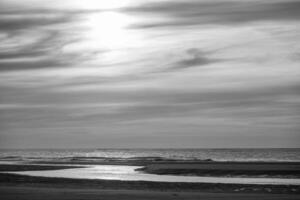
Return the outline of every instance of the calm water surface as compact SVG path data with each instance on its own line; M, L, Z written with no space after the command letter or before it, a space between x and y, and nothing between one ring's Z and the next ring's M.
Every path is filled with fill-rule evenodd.
M35 159L39 160L48 159L57 159L78 157L94 159L101 158L118 158L147 157L160 157L172 159L211 159L217 161L289 161L293 162L300 161L300 148L294 149L71 149L49 150L45 149L41 150L0 150L0 159L11 159L12 157L17 160Z

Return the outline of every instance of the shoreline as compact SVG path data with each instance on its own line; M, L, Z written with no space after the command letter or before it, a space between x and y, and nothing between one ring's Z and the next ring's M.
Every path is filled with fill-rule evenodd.
M225 162L215 161L174 160L170 161L162 160L150 160L147 158L136 158L127 160L125 159L120 160L118 159L110 159L98 161L85 160L61 161L53 160L55 161L32 161L26 162L10 161L11 163L7 164L6 161L0 162L0 171L15 171L50 170L80 168L97 165L112 165L133 166L137 166L141 167L136 170L147 174L166 175L193 176L220 177L238 177L261 178L300 178L300 162L235 162L229 161Z
M268 192L287 193L300 193L300 185L280 184L276 185L268 184L261 185L257 184L224 183L178 182L164 182L160 181L154 182L150 181L128 180L113 180L95 179L73 178L46 177L15 174L12 173L15 172L28 171L59 170L81 168L85 168L89 167L88 165L84 166L72 165L64 166L66 165L55 165L21 164L13 164L15 165L5 164L0 164L0 184L2 185L20 184L24 185L28 184L30 185L35 184L50 185L52 187L65 183L70 186L74 185L78 186L82 184L91 186L100 185L107 189L111 188L116 189L124 188L123 189L137 188L142 187L139 189L157 189L161 187L165 190L169 188L170 189L184 190L189 189L205 191L210 188L208 191L213 192L218 191L231 192L246 191L254 193L261 192L266 192L263 190L271 190ZM237 169L243 167L249 169L251 165L253 170L258 170L257 165L258 163L250 165L245 166L238 162L235 167L233 163L228 163L224 165L224 163L207 162L201 164L197 163L197 164L185 163L167 163L153 163L144 167L151 167L157 170L173 170L177 171L178 169L191 170L196 168L201 171L204 168L213 168L221 170L229 167ZM288 169L284 163L280 163L280 167L273 164L265 164L259 163L260 164L263 169L273 167L272 170L284 167L288 170ZM290 165L291 170L295 167L298 169L300 165ZM115 188L114 184L121 187ZM95 166L94 164L89 166ZM142 170L143 168L138 169Z
M21 171L29 167L33 170L51 170L78 168L78 166L50 165L40 165L36 164L32 165L28 164L0 165L0 198L7 200L19 199L20 200L38 200L42 199L46 200L55 199L68 200L85 199L89 200L104 199L113 200L121 198L125 200L156 199L184 199L189 200L193 199L220 200L271 200L275 199L279 200L294 200L299 199L300 191L300 185L269 185L214 183L191 183L169 182L133 181L110 180L82 179L42 177L4 173L5 169L16 170ZM164 166L169 166L173 164L169 164L164 163ZM185 166L188 163L180 163Z

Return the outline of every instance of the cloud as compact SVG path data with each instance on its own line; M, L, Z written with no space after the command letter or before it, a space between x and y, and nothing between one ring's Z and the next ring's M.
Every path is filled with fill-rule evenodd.
M196 68L206 66L214 63L223 61L225 59L213 58L213 53L212 51L208 52L210 51L205 52L197 48L189 48L185 50L184 51L183 55L179 55L173 60L164 67L159 67L158 69L154 69L151 73L162 73L175 72L191 68Z
M25 13L23 14L16 11L13 11L9 13L1 13L0 11L0 30L5 32L12 31L27 29L33 29L40 28L44 26L48 26L61 24L70 22L70 21L74 20L74 15L58 13L54 11L51 13L45 13L42 11L30 13Z
M145 28L166 27L179 26L202 25L212 24L223 25L230 25L261 21L288 20L296 21L300 19L299 8L300 10L300 1L271 2L265 1L260 2L256 1L255 2L247 1L193 1L178 1L176 2L164 1L162 2L153 2L140 5L141 6L124 9L127 12L131 12L143 15L157 15L162 17L163 19L155 22L139 23L133 25L133 28Z
M172 67L169 69L176 70L185 69L193 67L197 67L214 63L221 60L211 58L207 55L208 53L209 52L204 52L196 48L191 48L187 50L186 49L187 58L183 58L183 59L175 63L173 67Z
M56 56L60 54L56 50L60 50L57 41L61 39L63 35L58 25L61 23L71 22L70 16L58 15L55 13L43 13L41 10L40 13L24 13L15 11L11 11L8 13L0 13L0 33L6 37L0 39L1 46L0 49L0 71L34 69L61 66L63 61ZM44 30L42 26L48 27L53 26L54 30Z
M80 22L79 18L80 12L64 12L56 10L33 10L32 12L26 11L26 12L11 10L13 11L0 11L0 33L2 37L0 37L0 71L9 71L33 69L39 69L63 67L69 67L77 62L90 58L95 52L68 52L63 50L64 47L75 42L80 42L81 39L76 35L75 30L72 26L76 18L78 23ZM73 33L66 26L72 27Z
M165 136L167 146L171 146L178 138L186 139L186 147L198 147L202 145L214 145L216 141L228 140L228 147L233 146L232 138L236 142L247 142L250 136L255 138L249 146L256 145L255 140L269 141L268 145L281 144L280 137L289 142L299 136L299 108L300 103L298 58L299 40L298 34L299 2L293 1L203 1L157 1L109 11L120 14L111 25L109 18L115 16L110 14L103 21L102 14L95 10L83 11L70 7L67 12L63 6L50 3L53 9L43 10L29 4L25 1L16 9L0 9L0 111L0 137L13 141L5 146L18 147L23 146L24 138L33 147L43 144L51 145L48 141L60 140L67 147L77 144L75 140L83 141L80 145L99 145L98 140L113 146L119 137L128 138L128 148L140 143L137 138L147 138L150 147L156 144ZM106 34L102 37L103 27L107 27ZM293 140L294 144L289 146L298 145L300 140ZM122 21L123 16L127 16L129 20ZM123 41L114 43L115 38Z

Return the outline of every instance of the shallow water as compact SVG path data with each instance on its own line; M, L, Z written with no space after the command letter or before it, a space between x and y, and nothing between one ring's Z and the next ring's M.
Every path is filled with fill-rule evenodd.
M12 172L10 173L18 174L35 176L50 177L73 178L84 179L96 179L113 180L136 181L144 181L167 182L186 182L209 183L225 183L248 184L261 184L284 185L300 185L300 179L294 179L272 178L258 178L220 177L210 177L188 176L163 175L146 174L142 172L136 171L134 170L141 167L135 166L127 166L105 165L98 165L96 166L90 166L86 168L67 169L59 170L28 171L20 172Z

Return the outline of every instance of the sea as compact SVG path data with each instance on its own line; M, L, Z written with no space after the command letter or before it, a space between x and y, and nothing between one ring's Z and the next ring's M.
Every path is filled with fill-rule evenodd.
M117 158L121 159L136 158L158 158L165 159L188 160L202 160L225 161L275 161L296 162L300 162L300 148L295 148L249 149L244 149L238 148L240 149L28 149L24 150L18 149L0 149L0 160L17 160L21 161L34 160L42 160L72 158L100 159Z

